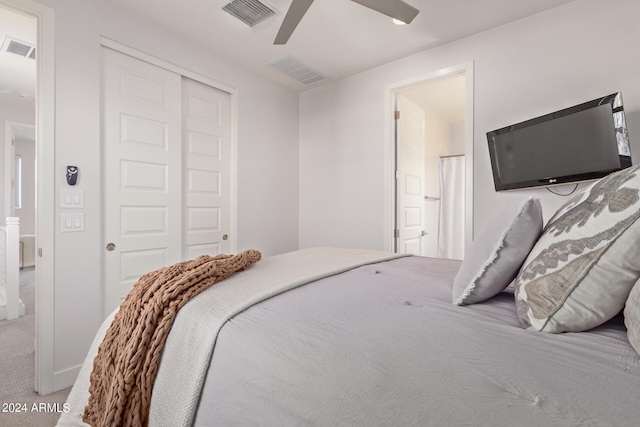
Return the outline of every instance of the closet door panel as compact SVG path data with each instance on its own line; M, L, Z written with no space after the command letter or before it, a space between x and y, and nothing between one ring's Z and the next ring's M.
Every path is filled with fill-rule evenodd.
M182 189L181 140L181 76L161 68L107 48L102 48L102 53L103 207L104 276L103 281L104 315L116 308L140 276L145 273L182 260L182 226L181 193Z
M187 259L203 254L215 255L219 253L230 253L231 197L231 170L231 98L229 94L198 82L183 77L183 130L185 169L184 187L185 209L184 213L185 223L185 245L184 249Z

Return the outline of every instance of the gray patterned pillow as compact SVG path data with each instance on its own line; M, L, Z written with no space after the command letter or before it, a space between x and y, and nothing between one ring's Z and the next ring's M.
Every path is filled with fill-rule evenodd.
M624 321L627 328L627 333L629 341L638 354L640 355L640 282L637 282L631 291L625 305L624 314Z
M554 333L589 330L605 322L621 311L634 284L640 276L640 220L640 173L638 165L607 176L586 188L556 212L547 225L542 235L530 253L521 270L516 281L515 294L518 315L522 324L525 328Z
M452 289L452 300L455 305L473 304L489 299L504 290L516 276L525 259L541 234L543 221L541 205L539 199L529 198L514 209L508 209L501 212L484 225L467 250L462 265L455 278Z

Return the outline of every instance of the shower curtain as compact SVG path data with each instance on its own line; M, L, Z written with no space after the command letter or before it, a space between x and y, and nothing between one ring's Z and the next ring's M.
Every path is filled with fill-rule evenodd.
M440 184L440 208L438 254L438 258L463 259L465 246L465 155L452 156L440 157L439 162Z

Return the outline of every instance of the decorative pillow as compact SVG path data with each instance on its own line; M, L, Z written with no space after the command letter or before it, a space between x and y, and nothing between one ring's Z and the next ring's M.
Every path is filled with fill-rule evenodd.
M627 329L627 333L629 341L638 354L640 355L640 282L637 282L632 289L626 302L624 312L624 322Z
M483 227L466 251L462 265L454 280L452 295L453 303L457 305L471 304L483 301L496 295L506 288L516 276L524 260L542 232L542 209L538 199L529 198L515 209L508 209L502 212Z
M631 289L640 276L640 220L640 176L639 165L609 175L587 187L556 212L547 225L542 235L530 253L516 280L515 293L518 315L523 326L535 330L554 333L589 330L609 320L622 310Z

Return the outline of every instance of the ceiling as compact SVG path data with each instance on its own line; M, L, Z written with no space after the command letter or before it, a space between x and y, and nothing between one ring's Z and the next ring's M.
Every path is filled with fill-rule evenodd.
M33 104L34 98L36 71L35 60L5 51L0 51L0 105ZM31 17L0 8L0 47L2 46L7 36L18 41L35 46L37 37L36 19Z
M374 67L414 53L489 29L569 2L574 0L404 0L421 11L410 25L396 26L390 18L349 0L315 0L286 45L274 46L273 41L291 0L263 0L277 11L276 15L252 28L222 10L229 0L184 0L180 1L136 0L105 0L146 18L191 41L296 91L300 91ZM0 51L0 103L32 103L35 83L35 61ZM6 35L35 45L36 35L35 19L0 9L0 46ZM290 54L311 69L325 77L321 82L305 85L265 64Z
M325 82L341 78L429 48L477 33L572 1L566 0L404 0L421 11L410 25L398 26L390 18L349 0L315 0L285 46L274 46L273 41L292 0L259 0L277 9L276 15L252 28L221 9L231 0L191 0L173 1L143 0L108 0L158 23L164 27L262 74L286 86L299 91L322 84L321 82L306 86L264 64L287 55L292 55L312 70L326 77Z

